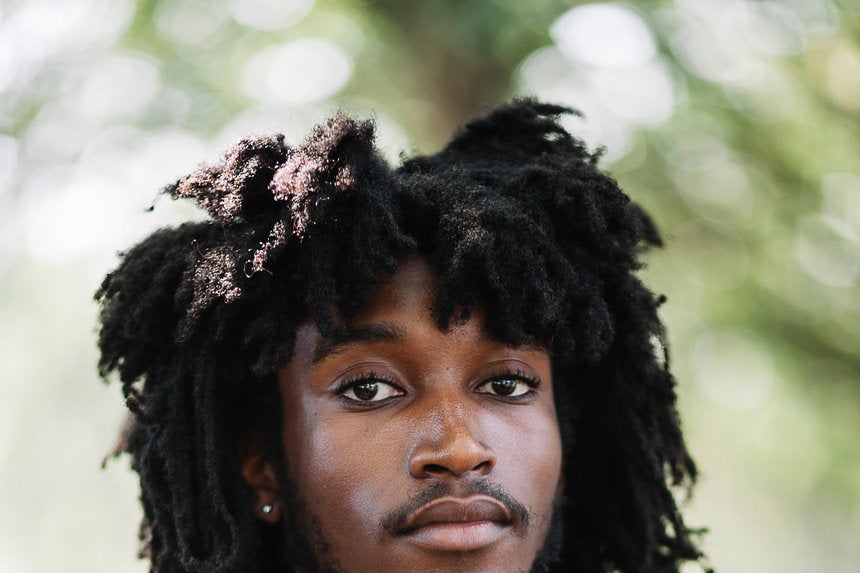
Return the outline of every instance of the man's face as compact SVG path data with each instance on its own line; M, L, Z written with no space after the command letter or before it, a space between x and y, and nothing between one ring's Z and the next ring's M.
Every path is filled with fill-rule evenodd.
M412 258L371 298L366 311L330 339L323 339L312 323L298 329L295 356L279 373L284 409L284 444L290 480L303 505L313 552L324 567L346 572L461 571L528 571L545 541L560 480L561 445L553 398L550 360L547 352L531 347L513 348L487 338L480 313L446 333L438 330L430 312L435 278L425 262Z

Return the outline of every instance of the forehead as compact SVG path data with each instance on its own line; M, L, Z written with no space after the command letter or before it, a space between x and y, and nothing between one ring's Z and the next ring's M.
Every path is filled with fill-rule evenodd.
M297 329L293 362L315 363L346 348L356 345L390 342L402 345L431 345L443 338L454 344L473 344L496 346L508 346L486 330L486 312L479 307L470 312L470 320L442 330L431 315L439 276L424 258L415 255L401 262L396 271L385 280L371 293L362 311L347 323L336 323L331 333L322 334L314 321L310 319ZM522 344L522 350L546 353L547 349L542 344Z
M415 256L405 260L398 266L397 270L372 293L367 302L364 309L353 322L357 324L368 322L386 321L394 318L407 319L409 315L420 314L430 311L438 277L424 258Z
M417 325L422 325L427 329L431 312L438 276L423 258L415 256L404 260L393 274L387 278L372 292L360 313L348 323L336 324L331 334L327 336L322 335L312 318L298 328L296 335L296 357L316 362L331 352L336 352L343 346L358 342L378 342L390 340L408 341L413 339ZM453 338L462 337L465 331L478 330L472 334L480 338L486 338L483 328L482 313L478 312L476 318L463 327L453 329L445 334Z

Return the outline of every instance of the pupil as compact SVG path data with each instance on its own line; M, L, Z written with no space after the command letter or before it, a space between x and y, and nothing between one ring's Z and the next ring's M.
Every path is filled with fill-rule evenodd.
M501 395L509 395L513 393L516 388L517 384L516 380L509 379L493 380L491 384L495 393Z
M356 384L353 389L355 396L361 400L370 400L375 397L378 391L378 384L375 382L363 382L365 383Z

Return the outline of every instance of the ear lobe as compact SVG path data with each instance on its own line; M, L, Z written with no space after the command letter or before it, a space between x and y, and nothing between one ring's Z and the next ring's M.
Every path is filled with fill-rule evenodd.
M268 523L276 523L282 519L283 505L280 499L278 478L273 463L264 455L261 436L255 431L248 431L241 437L237 455L243 477L252 489L252 497L251 501L256 518Z

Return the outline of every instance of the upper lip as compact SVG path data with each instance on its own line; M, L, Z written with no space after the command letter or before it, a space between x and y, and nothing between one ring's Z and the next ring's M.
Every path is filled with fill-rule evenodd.
M434 500L419 508L404 521L399 529L402 534L426 526L436 524L449 524L488 521L509 524L512 519L507 509L497 500L491 497L481 495L464 498L445 497Z

